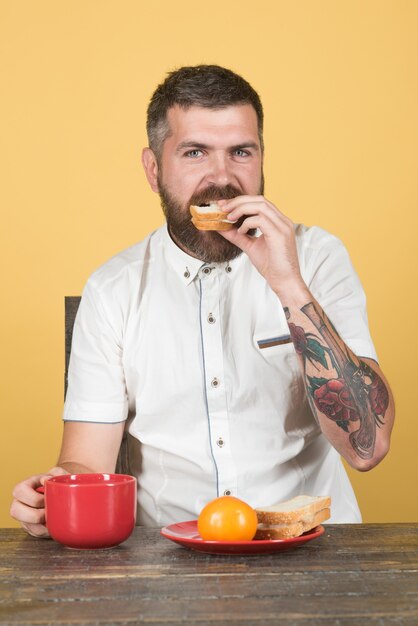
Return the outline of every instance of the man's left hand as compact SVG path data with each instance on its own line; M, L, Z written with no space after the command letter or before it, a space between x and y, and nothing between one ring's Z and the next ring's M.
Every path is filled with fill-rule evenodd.
M217 202L223 210L228 213L228 219L235 221L243 216L247 216L239 228L235 228L228 231L218 231L223 237L238 247L246 253L255 267L266 280L271 288L280 297L292 291L300 289L304 291L307 289L300 272L293 222L276 208L273 204L263 196L239 196L229 200L221 200ZM258 229L262 232L259 237L247 235L251 229Z

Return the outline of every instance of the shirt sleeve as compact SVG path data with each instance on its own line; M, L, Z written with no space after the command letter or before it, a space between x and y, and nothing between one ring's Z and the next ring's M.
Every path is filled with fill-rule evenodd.
M358 276L352 264L348 253L342 242L336 237L327 233L321 229L315 229L321 233L318 244L311 248L309 261L307 256L307 272L309 276L307 283L311 291L337 330L340 336L350 349L358 356L378 360L376 352L369 331L365 294Z
M99 292L89 280L83 292L74 326L68 376L68 385L63 417L64 421L83 421L101 423L116 423L126 420L128 412L128 400L122 358L123 354L121 332L118 333L110 311L106 310Z

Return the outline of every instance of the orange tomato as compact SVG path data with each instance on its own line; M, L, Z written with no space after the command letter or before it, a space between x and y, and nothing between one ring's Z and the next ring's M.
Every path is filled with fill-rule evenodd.
M224 541L248 541L252 540L256 532L258 522L255 510L245 502L233 496L223 496L215 499L207 504L202 510L198 519L198 531L203 540Z

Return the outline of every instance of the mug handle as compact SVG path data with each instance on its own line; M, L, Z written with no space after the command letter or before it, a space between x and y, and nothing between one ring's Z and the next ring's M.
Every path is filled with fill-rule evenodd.
M43 485L40 486L35 489L38 493L44 494L45 493L45 489Z

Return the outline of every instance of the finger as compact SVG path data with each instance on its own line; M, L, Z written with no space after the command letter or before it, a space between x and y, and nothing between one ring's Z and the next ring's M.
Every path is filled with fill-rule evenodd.
M271 206L265 203L246 203L238 206L231 211L228 212L228 220L232 221L236 221L244 216L259 215L265 216L277 225L278 228L287 227L289 222L288 218L284 219L282 218L276 208L272 204Z
M58 466L56 466L48 470L48 471L41 479L41 484L44 484L47 479L52 476L56 476L65 475L69 474L69 472L63 468Z
M249 204L264 205L276 211L278 211L277 207L271 202L262 195L255 196L243 195L227 200L221 200L217 201L218 203L225 212L228 212L244 204Z
M41 538L49 538L50 536L48 531L45 525L38 524L22 523L21 525L24 530L30 535L34 537Z
M261 209L261 205L254 205L243 205L238 207L228 214L228 220L235 221L246 218L253 217L267 218L268 219L280 226L281 222L279 217L274 209L272 210L263 206Z
M20 522L28 523L33 524L45 524L45 508L36 508L28 506L17 500L13 500L12 504L10 508L10 515L15 519Z
M269 209L272 215L275 215L287 223L291 224L293 227L293 222L271 202L263 196L238 196L230 200L224 200L218 201L221 207L224 211L229 213L242 206L248 204L256 205L256 208L260 209L260 205L264 205L268 209ZM251 211L247 211L247 213Z
M44 505L44 496L36 491L36 488L44 484L45 480L53 476L67 474L67 471L60 467L54 467L47 473L35 475L19 483L14 489L12 494L15 499L29 506L37 508L42 508Z
M266 238L266 239L270 238L274 236L282 238L284 234L281 229L278 229L276 224L267 217L263 215L248 216L237 229L237 233L246 235L251 230L255 229L259 229Z
M255 238L245 234L239 233L237 228L225 231L216 231L221 235L230 242L240 248L244 252L248 252L252 245Z
M228 202L228 204L221 206L222 210L228 214L235 213L243 214L256 213L275 210L275 207L269 203L261 196L257 196L253 197L249 196L241 196Z
M44 496L36 491L36 488L42 484L42 478L46 475L43 474L39 475L33 476L18 484L14 489L12 494L15 499L31 507L39 508L43 507L44 500Z
M259 229L264 233L263 224L265 224L265 220L264 220L259 216L247 217L237 229L237 233L246 235L250 229Z
M221 206L222 210L228 211L244 203L251 203L256 202L258 203L265 202L264 196L260 195L255 196L245 195L241 195L231 199L226 199L218 200L217 203Z
M52 477L57 476L69 474L70 473L61 467L56 466L56 467L51 468L47 473L42 476L41 475L40 482L42 486L43 486L48 479Z

